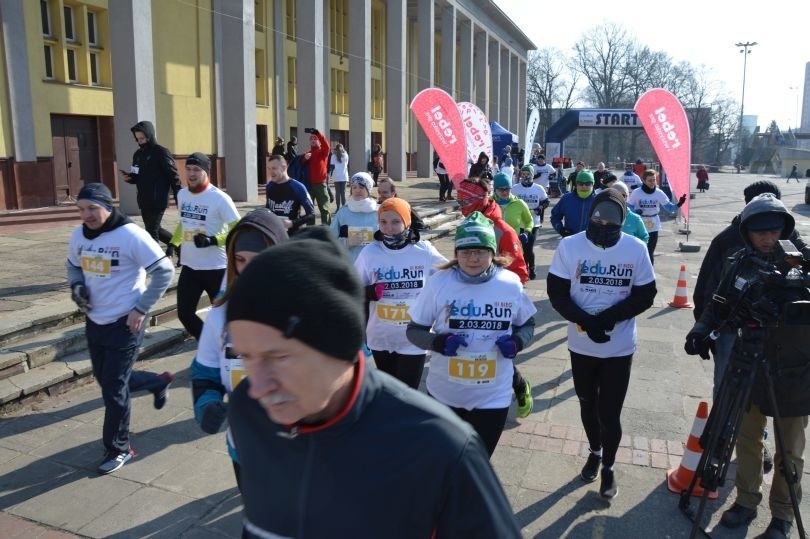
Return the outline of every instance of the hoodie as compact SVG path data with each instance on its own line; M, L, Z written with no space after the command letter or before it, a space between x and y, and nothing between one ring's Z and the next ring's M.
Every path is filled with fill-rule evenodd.
M480 152L477 162L472 165L469 172L469 177L484 177L491 180L493 177L491 168L489 164L489 159L486 152Z
M157 210L165 210L168 205L168 195L170 190L176 202L177 193L181 187L179 175L174 160L170 151L157 143L153 124L149 121L140 121L131 128L134 137L136 131L144 134L147 139L146 143L133 153L129 183L137 185L137 202L140 209Z

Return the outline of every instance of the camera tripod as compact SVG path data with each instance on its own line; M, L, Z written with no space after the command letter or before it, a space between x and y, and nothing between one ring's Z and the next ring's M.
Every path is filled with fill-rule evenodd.
M771 409L777 411L772 375L769 362L765 355L765 339L769 328L743 327L738 337L700 441L703 452L688 488L681 493L679 509L694 522L689 539L694 539L698 531L710 538L708 532L700 526L709 491L714 491L725 483L725 479L744 415L750 402L753 385L758 372L764 374L767 398ZM800 479L792 461L786 458L781 419L778 413L774 413L773 420L778 452L782 462L782 470L774 470L774 475L783 471L787 484L796 525L800 539L806 539L796 492L796 485ZM696 514L690 506L690 499L699 479L704 490Z

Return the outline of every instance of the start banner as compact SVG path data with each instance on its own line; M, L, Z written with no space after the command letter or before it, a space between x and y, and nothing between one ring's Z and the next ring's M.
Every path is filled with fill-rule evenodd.
M684 219L688 221L689 207L691 136L687 116L679 100L669 91L659 88L648 91L641 96L636 104L635 109L655 152L665 172L676 199L683 194L687 195L686 202L681 208Z

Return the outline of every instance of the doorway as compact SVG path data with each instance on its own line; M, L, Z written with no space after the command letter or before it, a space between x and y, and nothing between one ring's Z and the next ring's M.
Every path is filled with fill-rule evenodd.
M90 116L81 116L59 115L53 114L51 118L51 129L53 145L54 179L54 185L57 203L70 202L74 201L79 191L86 183L101 182L97 117Z
M267 163L267 157L269 152L268 147L268 136L267 125L258 124L256 125L257 133L257 174L258 184L262 185L266 184L267 178L267 173L266 169Z

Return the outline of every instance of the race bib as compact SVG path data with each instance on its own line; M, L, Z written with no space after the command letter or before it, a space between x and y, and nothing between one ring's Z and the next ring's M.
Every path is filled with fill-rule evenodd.
M448 357L448 378L452 382L464 385L474 385L489 384L495 380L497 372L497 354L494 349L488 352L474 353L460 353L453 357Z
M408 312L412 302L411 300L390 300L382 299L376 303L376 311L378 319L383 323L401 326L407 325L411 320Z
M241 358L234 358L229 360L230 374L231 390L235 389L242 379L246 378L246 372L243 365Z
M650 231L654 231L655 225L655 220L651 218L643 218L643 222L645 227L648 232Z
M359 238L359 242L358 245L367 245L373 242L373 236L375 229L371 227L356 227L348 226L348 238Z
M184 228L183 233L183 242L194 243L194 236L205 232L202 230L198 230L194 229L190 230L185 230Z
M97 278L109 278L111 271L111 259L109 254L105 253L97 253L92 256L84 255L81 258L81 267L86 276Z

